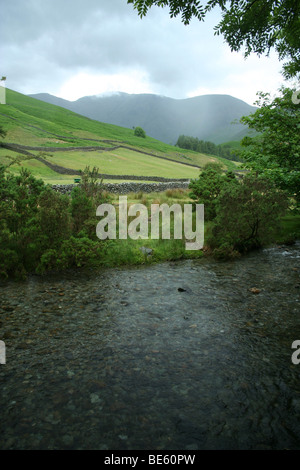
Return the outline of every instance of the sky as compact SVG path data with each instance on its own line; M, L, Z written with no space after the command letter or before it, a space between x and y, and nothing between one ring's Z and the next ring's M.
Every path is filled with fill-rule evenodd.
M215 36L213 29L222 17L217 9L209 13L204 23L195 19L186 27L179 18L171 19L167 8L152 7L146 17L141 20L135 9L124 0L0 0L1 9L0 26L0 76L6 76L6 87L25 94L48 93L72 101L84 96L98 95L116 92L137 93L152 93L179 99L208 94L229 94L252 105L256 100L258 91L269 92L274 95L285 81L280 72L283 65L279 61L275 52L268 57L252 55L245 60L242 52L232 52L222 36Z

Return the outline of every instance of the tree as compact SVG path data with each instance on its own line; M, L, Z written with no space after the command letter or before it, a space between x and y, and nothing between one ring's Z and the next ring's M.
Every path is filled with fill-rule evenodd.
M286 78L296 77L300 71L300 0L208 0L204 6L199 0L127 0L128 4L133 4L140 17L145 16L151 6L169 7L169 12L171 17L181 16L182 21L185 25L189 24L193 17L203 22L207 13L215 7L221 8L222 18L219 24L214 27L216 35L222 34L232 51L238 51L245 47L245 58L251 53L264 54L268 55L273 47L277 52L280 60L287 59L283 67L283 73Z
M92 170L86 169L83 173L83 185L74 189L82 191L82 195L73 194L71 200L67 195L63 195L46 186L42 180L37 180L27 169L21 168L20 174L16 176L6 171L6 167L0 164L0 278L14 277L25 278L28 272L36 272L41 273L50 269L61 270L74 266L95 265L100 261L102 247L95 233L95 228L98 221L96 217L96 201L103 197L103 192L99 195L96 191L95 175L96 169ZM83 216L81 233L77 233L78 219ZM74 207L78 209L79 213L74 212ZM85 205L79 205L82 200ZM80 199L81 195L86 197ZM92 235L95 240L91 239Z
M295 103L292 98L293 94L293 90L288 88L281 88L281 95L272 100L269 94L265 93L259 93L259 99L257 103L259 107L256 112L248 116L244 116L241 121L252 129L256 130L259 134L254 137L245 137L242 141L242 145L246 148L241 153L241 157L246 163L246 167L254 171L258 174L268 177L280 188L287 191L299 204L300 198L300 105Z
M205 208L205 221L213 220L216 215L216 205L221 192L228 184L233 185L238 184L237 180L232 172L229 172L222 176L222 169L216 165L211 164L207 164L207 168L203 170L198 179L192 179L189 186L191 190L190 196L197 204L204 204Z
M6 174L6 168L0 164L0 277L6 277L10 275L17 275L22 277L27 269L32 270L40 253L41 239L41 233L38 228L36 222L36 218L38 211L38 198L45 188L43 181L35 179L27 170L21 169L20 175L14 176L10 174Z
M239 184L235 185L228 185L223 189L218 198L216 206L216 217L210 234L207 241L208 245L213 251L214 255L219 258L225 258L240 254L249 250L260 247L274 240L274 235L278 231L278 227L280 223L280 217L285 214L288 206L287 199L287 195L283 192L277 189L275 185L267 178L250 174L245 176Z
M36 219L37 228L39 226L42 234L42 240L41 244L43 249L45 250L50 247L55 249L59 248L63 240L68 239L71 235L71 223L72 225L70 210L70 199L67 195L63 195L49 187L47 187L39 196L37 201L39 210L38 208Z
M238 160L238 156L234 153L234 149L228 144L217 145L212 142L208 141L204 141L194 137L182 135L180 135L177 140L175 145L183 149L192 150L201 153L222 157L231 160Z
M91 170L88 165L84 170L80 172L81 178L80 184L73 189L71 195L71 210L73 222L73 232L76 236L80 233L88 236L92 239L97 239L95 229L98 221L96 217L96 210L99 205L108 199L106 194L104 194L102 178L99 183L99 168L94 167Z
M141 127L137 126L139 127L135 127L134 131L134 135L138 137L146 138L146 134L144 130Z

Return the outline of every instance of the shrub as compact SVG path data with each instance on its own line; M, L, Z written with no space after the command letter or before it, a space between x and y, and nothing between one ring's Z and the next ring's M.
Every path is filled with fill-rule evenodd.
M54 191L50 188L47 189L41 193L37 201L39 208L37 216L37 222L43 235L47 247L55 248L61 245L62 241L71 236L71 225L70 202L69 197Z
M108 201L109 197L107 192L103 188L102 179L99 184L98 169L94 167L91 171L88 166L81 174L81 183L71 191L71 212L73 224L73 234L77 235L81 232L90 238L96 240L96 232L95 228L98 222L96 215L96 210L100 203Z
M5 175L6 168L2 167L0 169L0 250L2 253L1 270L2 276L15 275L19 277L23 277L24 273L29 270L34 270L35 264L41 251L40 241L41 235L38 227L36 221L38 210L38 197L45 188L43 181L35 179L27 170L21 169L20 175L16 176L9 174Z
M216 216L216 205L221 192L227 185L237 186L238 182L235 176L232 172L229 172L224 175L222 175L219 168L213 168L209 167L200 174L198 179L191 180L189 187L192 190L189 195L197 204L204 204L205 218L206 221L213 220Z
M270 180L266 178L259 178L253 175L246 175L240 184L236 185L229 185L223 189L218 199L216 209L216 217L209 237L207 243L213 249L215 254L226 257L226 253L245 252L251 249L260 247L272 241L274 236L277 232L280 218L286 211L288 207L288 201L286 193L278 190Z
M96 236L96 206L103 196L94 180L94 170L85 172L82 186L73 190L72 199L54 191L40 180L35 179L27 170L22 169L20 175L16 176L5 174L5 168L0 166L0 276L25 278L27 272L44 272L50 269L60 270L75 266L96 265L99 261L102 246ZM72 231L76 233L76 237L72 236Z
M74 267L91 267L99 265L102 253L102 249L99 241L95 242L86 237L77 238L72 236L62 242L60 248L56 249L51 248L45 251L41 257L40 262L37 268L37 273L43 273L50 270L59 271Z
M203 170L213 169L214 170L220 174L223 172L223 165L218 162L216 162L212 161L207 163L203 166Z
M88 221L94 216L96 212L95 207L91 198L87 196L86 192L80 186L73 188L71 195L71 211L73 227L72 230L74 235L77 235L81 231L85 229Z
M18 255L15 251L3 247L3 249L0 248L0 278L7 278L11 276L16 277L17 272L20 271L18 264ZM22 278L22 275L19 276Z
M138 137L145 138L146 138L146 134L144 130L141 127L137 126L139 127L135 127L134 131L134 135Z
M102 178L99 183L99 168L93 167L92 171L88 165L83 171L80 171L81 181L79 186L82 191L86 194L86 196L90 198L98 205L102 202L104 190Z

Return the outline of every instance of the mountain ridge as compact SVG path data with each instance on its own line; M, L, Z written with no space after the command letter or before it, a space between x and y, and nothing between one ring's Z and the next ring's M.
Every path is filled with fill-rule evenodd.
M130 128L141 126L148 135L163 142L174 145L180 135L187 135L199 138L201 140L208 140L218 144L240 139L249 133L249 129L237 121L244 115L249 115L257 109L243 101L230 95L222 94L212 94L182 99L176 99L154 94L129 94L121 92L117 92L113 94L84 96L75 101L69 101L47 93L42 93L27 95L33 98L53 104L98 121L123 127ZM238 122L233 125L233 121Z

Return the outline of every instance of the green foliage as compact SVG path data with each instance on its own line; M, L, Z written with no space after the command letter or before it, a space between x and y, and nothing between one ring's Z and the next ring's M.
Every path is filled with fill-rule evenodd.
M278 187L289 192L290 196L295 198L297 204L299 205L300 199L300 105L293 103L292 98L293 90L286 88L281 88L281 96L271 100L269 93L259 93L258 109L255 113L240 120L259 133L258 137L248 137L243 139L242 143L246 149L241 152L242 157L245 162L247 167L261 175L271 178Z
M200 175L198 179L191 180L189 187L191 190L190 197L198 204L204 204L205 214L205 221L213 220L216 215L216 205L221 192L227 185L238 185L237 179L232 172L228 172L223 176L219 167L213 167L210 163L207 167Z
M96 235L95 228L99 220L96 217L96 210L99 205L104 202L107 202L108 198L107 194L104 192L102 179L99 184L99 169L95 167L91 170L87 166L84 171L81 172L81 183L73 189L71 195L71 211L73 223L73 235L84 234L91 239L96 239Z
M146 134L144 130L141 127L137 126L139 127L135 127L134 131L134 135L137 137L139 137L146 138Z
M221 164L219 162L215 162L211 161L213 162L209 162L204 165L203 168L204 171L211 169L215 171L219 174L221 174L223 173L223 169Z
M200 20L204 19L205 14L205 10L198 0L190 0L183 2L179 0L128 0L127 3L133 3L135 9L137 9L139 16L142 17L146 15L149 8L153 5L164 7L165 6L169 6L171 18L175 17L181 14L182 21L186 26L191 21L192 17L196 17Z
M2 165L0 169L0 220L5 221L6 227L12 235L14 240L18 240L19 243L24 244L27 240L22 238L24 235L27 227L31 224L31 220L37 213L37 201L38 197L45 188L43 181L35 179L27 170L22 169L20 175L16 176L8 175L5 177L5 169Z
M289 78L296 76L300 70L300 5L298 0L280 0L266 1L258 0L236 1L232 0L229 8L223 7L222 22L215 28L217 32L223 34L226 41L232 49L230 50L238 51L245 46L245 55L246 57L253 52L259 55L264 54L268 55L271 49L275 49L278 54L279 60L287 59L289 61L283 65L283 69L284 77ZM214 0L209 2L214 6L222 2Z
M0 277L25 277L27 272L36 272L41 273L51 269L65 269L70 267L93 266L100 262L102 246L96 236L96 207L103 198L102 186L97 183L97 169L90 170L87 166L82 175L82 184L75 188L71 198L54 191L40 180L35 179L27 170L21 169L20 175L14 176L6 172L6 168L0 165Z
M99 168L93 167L92 171L89 166L86 166L84 170L80 172L81 178L80 187L86 195L94 200L97 205L103 199L102 195L103 189L103 180L101 179L99 184Z
M177 146L184 149L191 150L204 154L213 155L234 161L239 161L238 155L230 145L228 144L217 145L212 142L208 141L204 141L194 137L182 135L180 135L176 143L176 147Z
M281 223L278 228L278 232L276 235L276 243L290 245L294 244L298 240L300 239L300 215L298 214L292 213L289 211L286 216L281 219Z
M193 17L203 21L207 13L214 8L221 8L222 14L222 21L214 28L217 34L222 34L232 51L238 51L245 47L245 58L251 53L268 55L271 49L275 48L280 60L286 59L289 61L283 65L283 74L288 78L296 76L300 70L300 4L298 0L223 0L209 0L204 7L199 0L128 0L127 3L132 3L141 17L145 16L151 6L155 5L163 7L169 6L170 17L175 17L181 14L183 24L189 24Z
M40 239L40 232L36 224L36 220L38 209L38 200L39 196L45 188L44 184L41 180L37 180L26 170L22 169L20 175L16 177L9 174L5 174L6 168L2 166L0 168L0 251L10 253L10 256L3 256L1 264L1 272L2 276L7 276L10 274L15 274L22 278L24 271L28 269L32 269L38 256L38 250ZM12 259L14 260L13 266Z
M42 234L45 248L50 246L56 248L60 246L61 242L71 236L71 231L72 223L70 209L70 200L68 196L55 192L50 188L46 188L40 195L37 202L38 204L38 209L36 221L38 226L39 226Z
M207 242L208 246L212 249L215 256L219 258L233 257L251 249L260 247L274 240L274 235L278 230L280 217L284 215L288 207L288 202L286 193L279 191L269 179L252 175L248 175L243 178L242 183L235 185L228 185L224 187L218 198L216 206L216 216Z
M43 273L50 270L59 271L74 267L87 267L85 266L93 267L98 266L102 256L102 248L99 242L93 241L87 237L76 237L72 236L69 238L64 240L58 249L49 248L41 256L39 265L37 267L36 271L39 273Z
M0 278L14 277L21 279L24 277L24 270L22 266L18 265L18 261L19 262L17 253L13 250L6 248L0 248ZM0 242L3 247L3 239L1 236Z
M72 190L71 197L71 211L73 223L73 232L75 235L82 231L86 228L86 224L94 214L93 209L94 208L93 201L89 198L81 187L76 187Z

